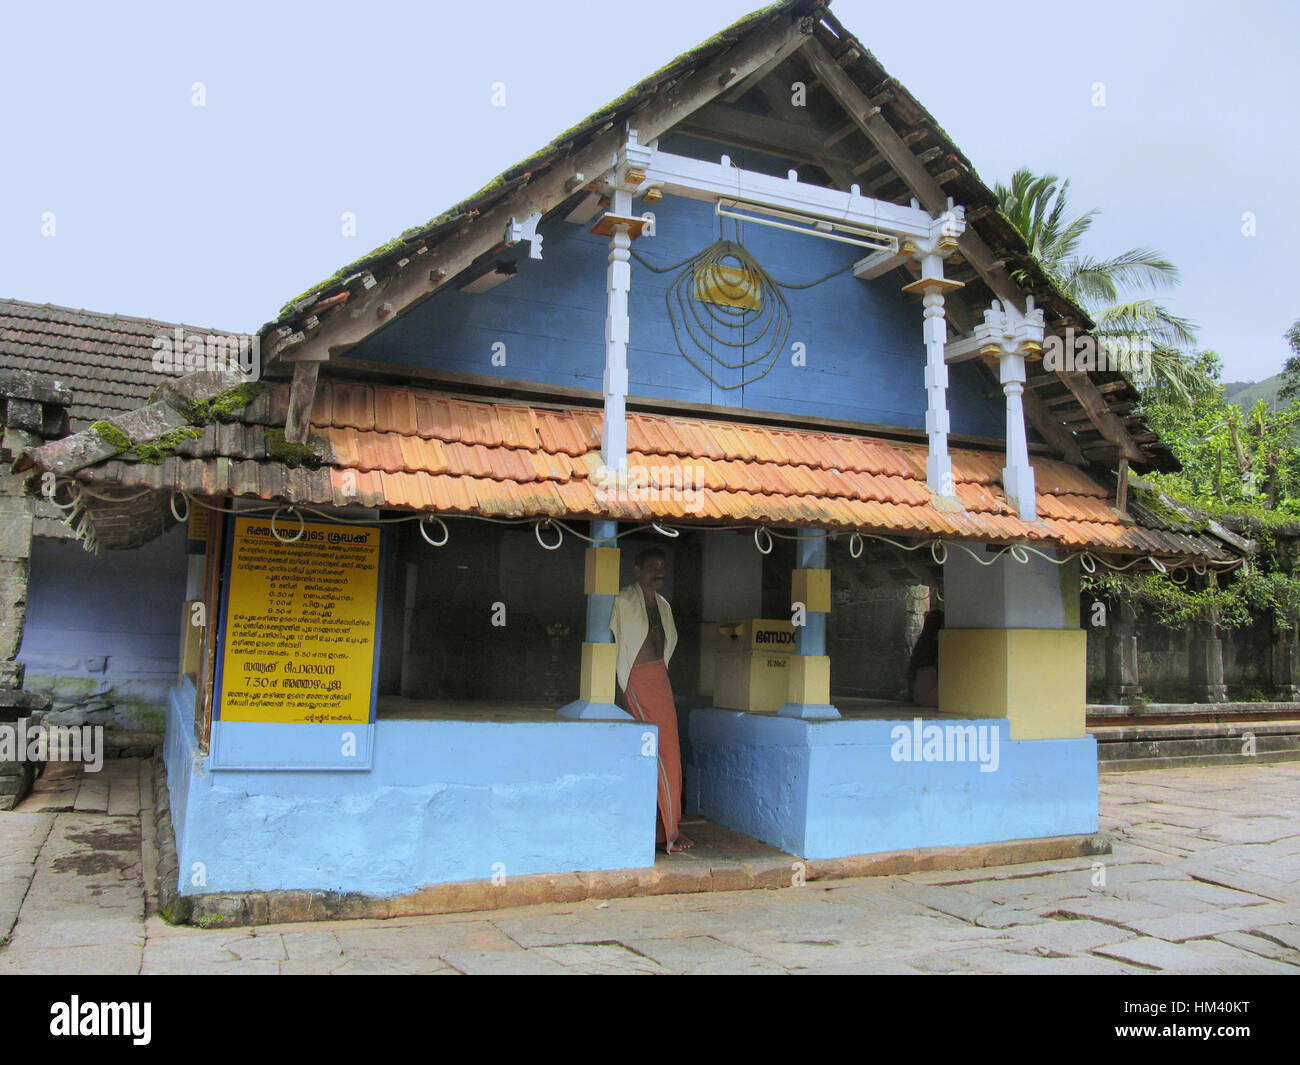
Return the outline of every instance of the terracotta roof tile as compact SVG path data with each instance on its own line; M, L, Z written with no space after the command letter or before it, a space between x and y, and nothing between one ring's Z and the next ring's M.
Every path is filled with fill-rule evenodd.
M718 441L723 457L730 460L740 459L747 460L753 457L748 447L741 436L732 426L721 423L710 423L707 427L714 439Z
M445 397L429 393L416 393L415 398L417 433L422 436L431 437L450 442L459 440L459 435L452 421L450 401Z
M540 449L540 443L535 414L532 408L525 406L516 406L498 405L497 410L501 428L501 435L504 446L534 451Z
M584 455L590 449L584 433L574 417L566 413L547 410L537 410L537 426L543 449L552 453L564 453L571 456Z
M1025 523L1010 509L1000 484L1003 455L958 449L952 451L960 513L938 512L925 485L925 447L877 438L635 413L629 415L629 467L644 477L623 490L594 488L588 477L599 465L600 411L589 408L546 408L444 395L422 389L335 380L320 382L313 414L314 433L327 445L325 470L291 469L266 458L264 423L246 410L243 423L212 426L160 466L111 459L77 474L85 481L158 488L179 487L201 495L235 494L288 502L345 505L505 517L579 516L641 522L655 519L736 524L764 523L864 530L913 538L941 537L1123 552L1228 557L1212 539L1122 521L1104 488L1080 470L1061 462L1034 458L1040 521ZM275 408L288 389L278 385L264 394Z
M379 431L410 435L417 433L417 423L413 393L408 389L385 386L376 386L374 390L374 428Z
M333 426L333 386L331 382L318 380L309 421L312 426L321 427ZM265 389L255 402L264 402L267 394ZM246 408L245 415L252 413ZM265 412L255 412L260 414Z
M400 437L399 441L405 469L412 472L423 471L436 474L446 472L447 464L443 443L435 439L426 439L414 435Z

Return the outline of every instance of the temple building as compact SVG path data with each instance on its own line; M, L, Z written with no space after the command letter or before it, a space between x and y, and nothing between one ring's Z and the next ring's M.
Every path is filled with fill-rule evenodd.
M183 525L188 552L178 683L169 695L165 757L182 895L299 889L386 898L460 881L654 865L655 732L617 706L611 610L640 547L662 546L679 643L669 666L679 712L687 812L806 859L1094 833L1098 826L1097 745L1085 730L1086 629L1079 615L1079 575L1108 567L1230 569L1241 561L1233 545L1145 509L1126 492L1129 471L1173 470L1178 460L1133 411L1136 389L1118 369L1044 369L1041 355L1053 338L1087 336L1094 323L1046 277L973 168L932 117L817 0L788 0L758 11L667 66L463 202L293 299L246 349L177 337L173 376L140 408L24 452L17 467L71 516L75 535L111 549ZM936 708L909 702L904 674L923 616L940 608Z

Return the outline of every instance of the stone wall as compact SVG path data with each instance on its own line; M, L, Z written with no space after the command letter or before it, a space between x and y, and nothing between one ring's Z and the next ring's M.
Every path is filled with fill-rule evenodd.
M26 689L49 696L53 704L47 719L51 724L102 725L111 733L161 734L164 726L168 692L178 675L181 608L185 598L186 566L183 529L179 528L137 549L88 554L79 543L38 537L33 541L26 627L18 659L26 666Z
M1137 646L1137 672L1144 702L1203 702L1192 679L1197 642L1203 634L1194 626L1165 626L1147 612L1140 612L1132 624ZM1270 620L1261 618L1242 628L1216 630L1221 649L1223 681L1230 701L1266 701L1285 696L1276 691L1280 678L1273 673L1274 640ZM1093 601L1084 595L1080 611L1088 632L1088 701L1103 704L1115 701L1113 694L1107 692L1106 647L1109 624L1091 625Z

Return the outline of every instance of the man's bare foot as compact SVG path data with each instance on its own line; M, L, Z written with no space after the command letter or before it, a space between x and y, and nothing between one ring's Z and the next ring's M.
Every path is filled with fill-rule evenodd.
M693 841L680 833L673 842L667 843L666 852L670 854L680 852L690 848L694 845Z

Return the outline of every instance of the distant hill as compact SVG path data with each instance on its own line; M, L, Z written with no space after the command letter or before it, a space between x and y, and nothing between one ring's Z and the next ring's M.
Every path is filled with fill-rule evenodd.
M1224 384L1226 400L1237 405L1244 411L1252 409L1258 400L1263 399L1275 410L1282 405L1278 399L1278 394L1283 382L1282 374L1278 374L1259 382L1228 382Z

